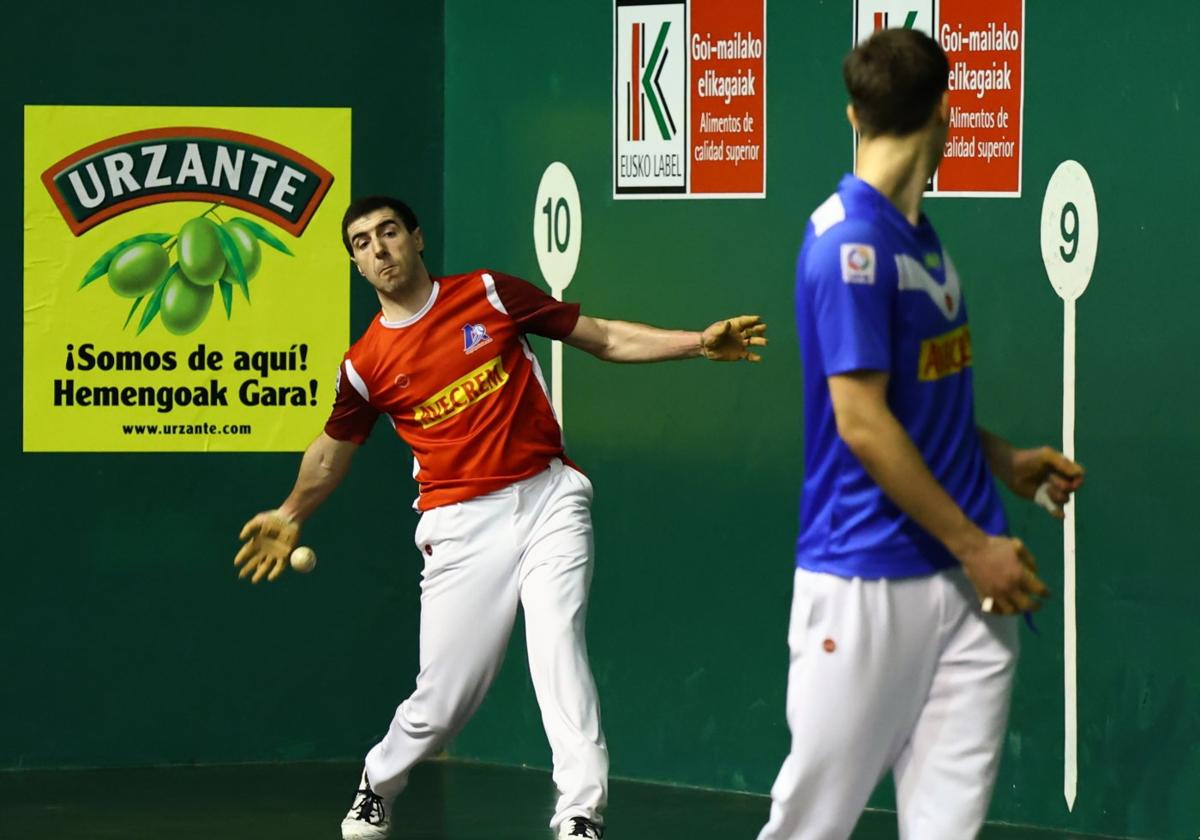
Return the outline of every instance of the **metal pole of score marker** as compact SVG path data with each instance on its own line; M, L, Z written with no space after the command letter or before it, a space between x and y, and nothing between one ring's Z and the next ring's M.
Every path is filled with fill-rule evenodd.
M563 348L561 340L553 340L551 347L552 377L551 386L551 395L553 410L562 428L564 423L563 396ZM562 302L562 291L555 289L553 293L554 298Z
M1073 160L1066 160L1057 167L1047 186L1041 217L1041 253L1051 285L1064 303L1062 444L1063 454L1071 460L1075 459L1076 302L1090 283L1098 244L1098 217L1093 186L1084 167ZM1076 802L1078 778L1078 721L1076 589L1076 505L1073 499L1064 507L1064 594L1064 797L1069 811Z
M578 264L582 234L582 214L577 185L569 167L556 160L548 166L541 177L534 206L533 233L535 251L540 269L555 299L561 301L565 290L573 278ZM551 343L551 402L560 425L564 424L563 405L563 363L562 342L556 340Z

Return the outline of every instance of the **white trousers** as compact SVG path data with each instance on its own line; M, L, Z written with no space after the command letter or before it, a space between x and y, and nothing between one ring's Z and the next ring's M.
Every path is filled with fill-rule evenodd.
M999 762L1018 650L1017 618L986 615L965 575L959 568L924 577L895 580L848 579L797 569L789 632L790 664L786 706L792 738L790 751L773 786L770 817L758 840L844 840L849 837L875 786L889 769L893 769L901 840L968 840L975 837L984 821Z
M530 673L553 757L553 778L560 794L550 827L577 815L599 823L607 798L608 753L599 718L597 693L586 653L585 618L594 555L590 508L593 487L584 475L556 460L544 472L487 495L422 513L414 539L425 560L421 590L420 669L414 693L398 707L385 738L369 751L365 765L373 789L388 801L403 790L413 765L437 752L460 731L480 705L502 663L519 604L524 608Z

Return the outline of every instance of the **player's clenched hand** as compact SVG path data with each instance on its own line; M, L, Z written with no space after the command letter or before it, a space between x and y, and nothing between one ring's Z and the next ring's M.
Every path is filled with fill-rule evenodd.
M1042 604L1041 600L1051 594L1037 574L1036 561L1020 539L1008 537L988 536L979 546L961 558L964 570L982 602L986 603L991 599L992 613L1008 615L1039 610Z
M705 358L715 361L732 361L747 360L753 362L761 362L761 356L749 350L753 346L764 346L769 342L764 336L767 326L759 316L744 315L715 322L703 331L701 338L701 351Z
M1033 449L1015 450L1012 459L1012 476L1010 488L1014 493L1027 499L1035 499L1039 489L1045 484L1044 492L1053 505L1044 505L1054 518L1064 519L1062 508L1070 499L1072 493L1079 489L1084 479L1084 471L1082 467L1051 447L1044 446Z
M251 582L256 584L265 576L268 581L274 581L288 565L290 554L296 546L299 536L299 526L291 520L275 511L267 511L256 515L243 526L239 538L245 542L234 560L235 567L241 567L239 579L252 575Z

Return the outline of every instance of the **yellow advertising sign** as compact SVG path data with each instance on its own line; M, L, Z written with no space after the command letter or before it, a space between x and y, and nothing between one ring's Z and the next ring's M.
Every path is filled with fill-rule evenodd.
M24 451L116 452L165 451L300 451L310 442L328 415L337 368L348 341L349 287L339 222L349 199L351 116L350 109L27 106L25 110L24 233Z

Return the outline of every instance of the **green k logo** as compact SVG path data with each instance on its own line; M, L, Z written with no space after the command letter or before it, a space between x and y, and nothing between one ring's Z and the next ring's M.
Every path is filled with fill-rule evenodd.
M663 22L650 58L644 69L641 79L641 85L657 122L663 140L670 140L677 131L665 99L659 81L666 59L667 52L664 47L671 21Z

